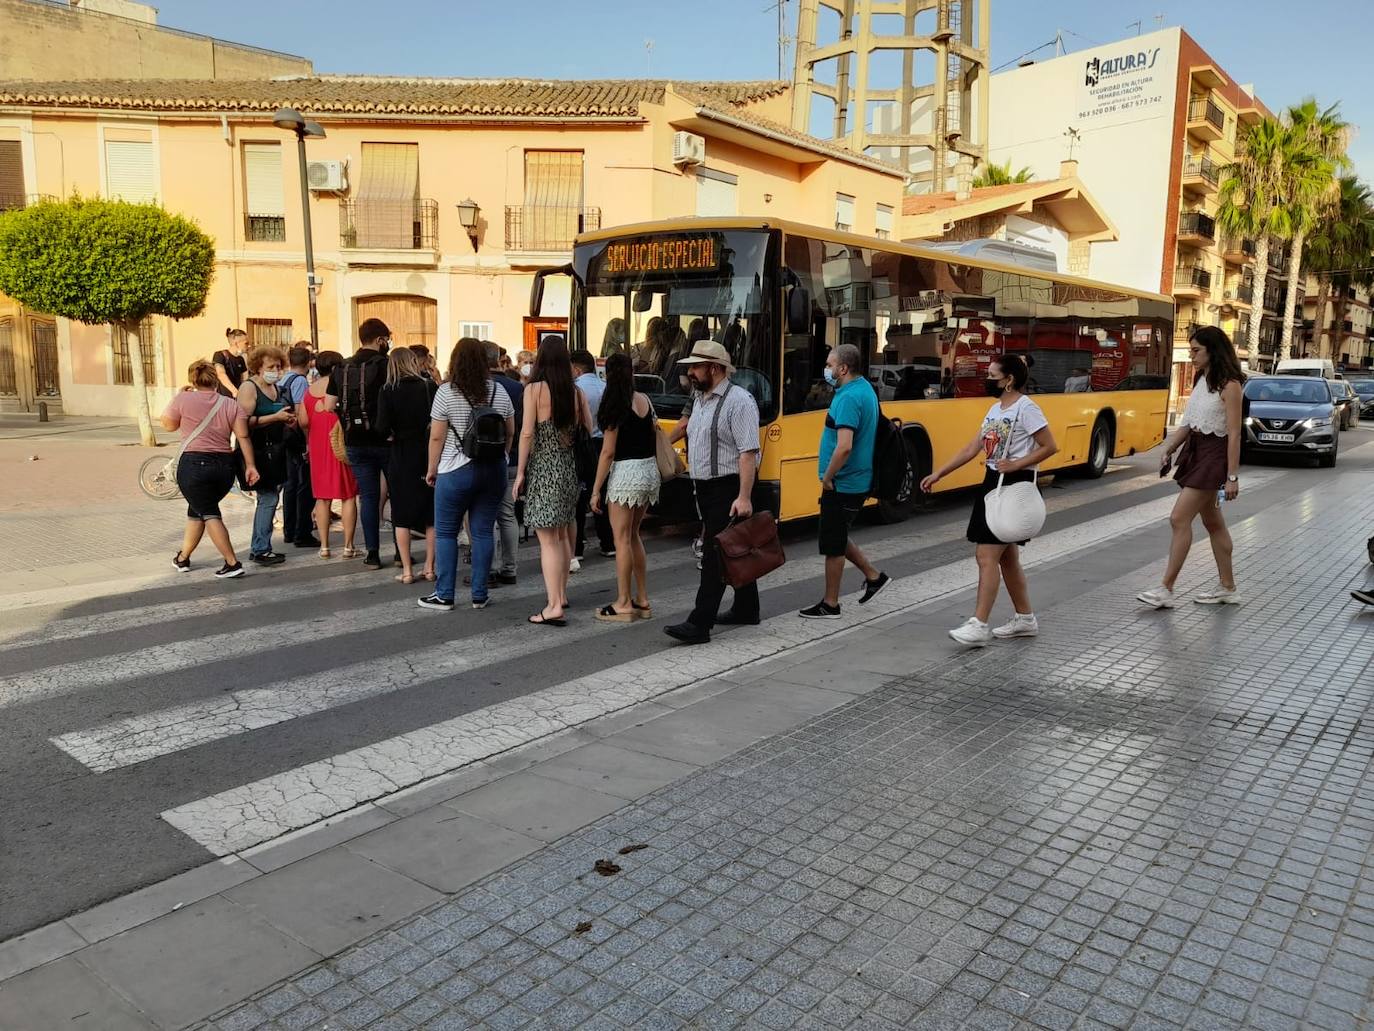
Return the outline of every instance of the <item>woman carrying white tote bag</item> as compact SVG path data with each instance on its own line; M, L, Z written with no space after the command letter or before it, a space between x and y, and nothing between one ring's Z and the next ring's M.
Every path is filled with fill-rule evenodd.
M975 438L941 469L923 479L921 488L928 493L938 481L981 455L987 470L970 517L966 538L974 544L979 571L979 583L974 616L949 634L955 641L973 647L984 647L995 638L1035 637L1039 625L1031 607L1026 578L1019 559L1019 549L1044 526L1045 508L1037 486L1038 465L1059 450L1041 408L1023 393L1029 374L1024 358L1006 354L990 363L985 388L995 398ZM1016 611L1010 622L993 629L988 625L993 606L1003 581Z

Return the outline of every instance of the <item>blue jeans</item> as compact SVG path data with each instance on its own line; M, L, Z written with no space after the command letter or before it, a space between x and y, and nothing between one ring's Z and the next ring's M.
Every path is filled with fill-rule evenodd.
M250 551L252 555L263 555L272 553L272 539L273 524L279 498L280 487L263 488L259 485L256 489L256 508L254 517Z
M380 546L380 507L381 477L388 467L390 460L390 449L388 445L346 446L346 451L358 488L362 527L366 549L369 553L378 551Z
M439 476L436 485L435 509L436 545L436 596L446 600L454 600L458 560L458 536L465 514L468 518L472 552L471 597L474 602L486 601L488 593L488 581L493 555L493 528L503 496L508 488L505 463L471 463Z

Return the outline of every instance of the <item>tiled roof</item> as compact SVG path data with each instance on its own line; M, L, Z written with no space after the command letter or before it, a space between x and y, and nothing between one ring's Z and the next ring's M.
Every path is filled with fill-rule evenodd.
M382 78L366 76L322 76L310 78L249 80L152 80L20 81L0 82L0 106L70 107L169 112L270 111L289 105L311 115L373 114L485 118L580 117L624 117L638 114L638 103L661 103L670 82L666 80L583 80ZM731 109L783 93L789 85L779 81L670 83L675 89L686 87L710 104Z
M909 196L904 198L902 213L906 215L921 215L948 208L973 202L1026 192L1042 192L1049 181L1034 181L977 188L972 189L970 198L960 200L953 191Z

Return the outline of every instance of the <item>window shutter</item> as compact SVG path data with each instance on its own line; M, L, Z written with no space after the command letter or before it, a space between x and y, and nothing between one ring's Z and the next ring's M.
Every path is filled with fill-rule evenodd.
M107 140L105 144L106 150L106 192L109 197L134 202L154 201L156 193L155 181L154 149L152 143Z
M356 220L359 246L368 247L413 249L418 215L418 144L362 143L362 168L356 205Z
M285 216L285 197L281 161L281 149L278 143L246 143L243 147L247 210L250 215L263 216Z
M875 213L875 228L877 235L883 238L890 238L893 228L894 209L890 205L878 204Z
M24 206L26 192L24 183L21 144L17 141L0 141L0 210Z
M843 226L851 230L855 224L855 198L849 195L841 194L836 194L836 228Z
M536 250L564 250L571 247L572 241L580 230L580 219L583 200L583 153L579 151L531 151L525 151L525 208L522 216L525 244Z

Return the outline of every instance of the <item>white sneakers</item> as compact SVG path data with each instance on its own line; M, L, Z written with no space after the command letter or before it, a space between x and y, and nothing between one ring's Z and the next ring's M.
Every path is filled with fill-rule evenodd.
M1010 621L994 629L990 628L989 624L973 617L956 629L949 631L949 636L957 642L970 647L985 647L994 640L1038 636L1038 618L1033 614L1015 613Z
M1016 613L1010 621L994 629L992 633L996 638L1005 639L1027 637L1033 637L1038 635L1038 620L1034 614L1028 614Z
M971 647L986 647L993 639L993 635L988 623L982 621L974 617L970 617L963 625L949 632L950 638L959 643Z
M1211 605L1237 605L1241 603L1241 597L1234 588L1229 590L1220 585L1199 594L1193 599L1196 604Z
M1171 609L1175 607L1175 600L1174 591L1161 586L1156 588L1143 591L1137 595L1137 599L1144 604L1155 609Z
M1211 605L1237 605L1241 603L1241 597L1235 589L1227 589L1219 585L1195 596L1193 600L1196 604ZM1154 609L1170 609L1176 607L1176 597L1173 591L1161 586L1138 593L1137 600Z

